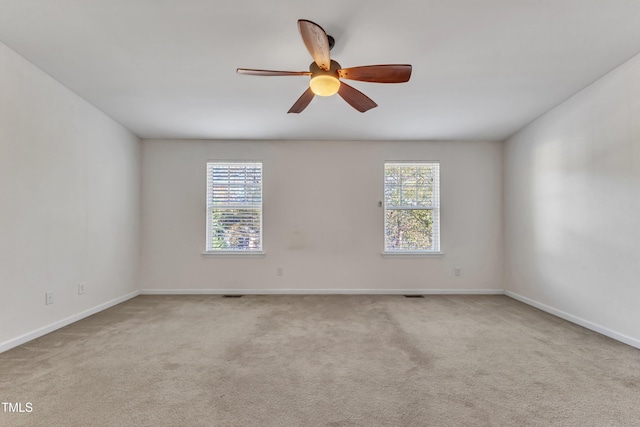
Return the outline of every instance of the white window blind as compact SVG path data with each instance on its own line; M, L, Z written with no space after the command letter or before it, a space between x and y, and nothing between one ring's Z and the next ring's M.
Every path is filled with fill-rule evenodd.
M207 162L207 223L206 252L249 252L262 250L262 164L258 162Z
M439 162L385 162L384 187L385 245L385 252L419 253L440 252L440 227Z

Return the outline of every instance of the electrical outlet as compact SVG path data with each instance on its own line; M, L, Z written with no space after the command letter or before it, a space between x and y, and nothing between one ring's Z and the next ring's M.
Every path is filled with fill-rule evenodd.
M456 276L460 276L462 275L461 268L462 267L455 267L454 270L454 275Z
M276 276L280 277L283 276L283 269L282 267L278 267L276 271Z
M85 293L85 284L84 282L80 282L78 285L78 295L81 295Z
M51 290L50 292L46 292L45 297L46 295L45 304L48 305L53 304L54 300L54 294Z

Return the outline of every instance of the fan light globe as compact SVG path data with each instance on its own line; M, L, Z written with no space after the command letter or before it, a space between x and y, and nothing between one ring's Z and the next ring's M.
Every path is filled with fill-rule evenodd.
M310 87L314 94L320 96L329 96L333 95L337 93L340 87L340 81L336 78L330 75L318 75L311 78L310 83Z

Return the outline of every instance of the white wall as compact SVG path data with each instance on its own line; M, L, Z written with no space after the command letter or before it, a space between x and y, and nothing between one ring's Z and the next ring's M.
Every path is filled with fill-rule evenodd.
M246 289L269 290L370 290L427 289L459 290L502 289L502 143L470 142L272 141L242 141L144 140L143 145L143 257L141 271L142 288L160 290ZM383 164L385 160L439 160L441 164L442 258L381 258L383 243L383 211L378 205L383 189ZM264 173L264 258L202 257L205 244L205 161L215 159L262 160ZM454 266L462 267L462 276L454 277ZM275 276L278 267L283 268L283 277Z
M637 346L640 345L640 56L637 56L531 124L508 140L505 146L505 285L508 290L542 304L556 313Z
M0 350L19 344L26 334L32 338L68 318L137 290L136 275L139 262L141 149L138 138L5 46L0 46ZM45 305L45 291L54 291L54 305ZM76 292L79 281L86 281L86 293L81 296Z

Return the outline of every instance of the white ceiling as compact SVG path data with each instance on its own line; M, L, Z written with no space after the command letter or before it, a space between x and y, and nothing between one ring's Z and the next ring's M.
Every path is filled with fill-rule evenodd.
M290 139L501 140L639 52L640 52L640 0L326 0L313 2L297 0L0 0L0 40L142 138ZM236 75L236 67L306 71L311 61L295 25L298 18L312 19L337 39L331 56L345 67L386 63L412 63L413 73L410 83L390 85L348 82L378 102L379 107L363 114L351 108L340 97L316 98L301 115L285 114L308 85L308 77L261 77Z

